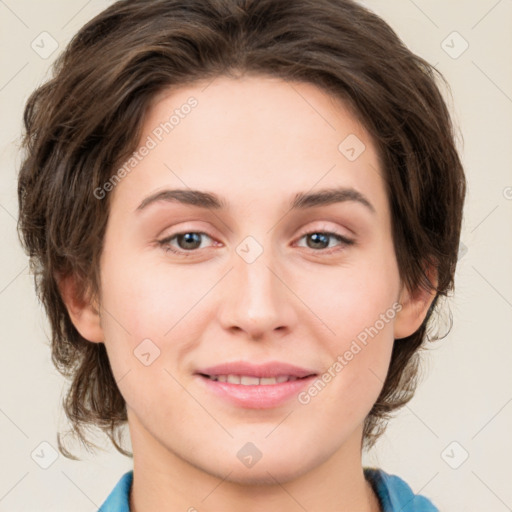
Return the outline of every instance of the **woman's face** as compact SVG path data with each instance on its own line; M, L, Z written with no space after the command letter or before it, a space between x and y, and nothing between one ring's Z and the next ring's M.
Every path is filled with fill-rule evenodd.
M387 372L396 329L401 287L392 241L390 212L377 152L366 131L343 105L312 85L262 77L218 78L211 83L185 87L158 97L147 115L137 155L126 165L113 192L101 263L101 326L112 369L127 404L132 441L154 451L159 460L177 457L208 473L239 482L267 481L269 475L283 482L316 467L337 453L360 453L362 424L379 394Z

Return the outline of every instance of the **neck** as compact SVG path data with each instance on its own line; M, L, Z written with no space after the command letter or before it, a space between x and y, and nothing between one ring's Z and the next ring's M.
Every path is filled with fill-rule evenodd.
M134 459L134 477L130 495L130 512L158 512L180 510L191 512L234 512L242 509L247 512L265 511L270 512L324 512L328 511L345 512L380 512L379 502L370 484L365 480L362 467L359 435L342 446L330 457L303 473L298 470L289 478L276 478L271 471L262 471L249 480L233 478L233 472L228 470L225 475L215 475L185 460L169 450L152 437L135 418L131 418L130 429ZM277 468L273 473L280 474Z

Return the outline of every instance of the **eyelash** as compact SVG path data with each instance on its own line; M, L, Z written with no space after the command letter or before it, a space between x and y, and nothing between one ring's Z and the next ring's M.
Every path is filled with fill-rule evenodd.
M178 236L191 233L203 235L213 240L208 234L200 231L185 231L176 233L157 242L160 247L164 248L165 252L169 252L182 257L190 257L197 253L199 249L195 249L187 251L183 250L177 250L170 245L170 242ZM347 238L339 233L328 231L314 230L305 233L300 236L298 240L308 236L308 235L319 234L334 238L341 242L342 246L350 246L355 244L355 240ZM327 249L309 249L313 252L316 253L320 252L326 255L330 255L343 249L330 248L330 250L326 248Z

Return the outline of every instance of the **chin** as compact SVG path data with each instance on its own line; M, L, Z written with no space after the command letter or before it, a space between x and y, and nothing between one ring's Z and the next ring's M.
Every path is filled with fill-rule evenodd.
M288 467L285 469L274 468L272 465L258 468L237 468L232 470L227 477L224 475L220 478L225 478L226 481L246 486L268 486L275 485L278 483L283 484L293 480L300 476L300 472L296 471L297 468L293 468L295 471L291 471L292 468Z
M250 467L246 467L235 455L234 459L218 461L214 467L202 466L202 470L207 472L220 479L242 485L276 485L277 482L284 483L291 481L301 476L313 467L314 463L305 463L304 454L300 450L290 457L282 453L274 453L272 457L264 456Z

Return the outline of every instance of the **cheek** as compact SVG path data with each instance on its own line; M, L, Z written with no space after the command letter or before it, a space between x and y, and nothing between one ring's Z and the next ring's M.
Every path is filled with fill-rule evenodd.
M318 385L304 399L304 403L311 399L312 404L317 393L324 395L324 400L332 401L333 414L344 418L353 417L354 421L360 420L366 416L379 394L385 379L389 365L394 339L394 322L399 306L397 301L399 286L398 268L385 258L376 258L351 268L342 268L337 271L329 270L322 279L314 281L326 283L321 287L310 286L307 294L309 307L314 311L318 311L320 319L329 329L321 329L326 333L319 338L318 331L310 334L322 342L323 348L329 357ZM321 399L313 407L320 406ZM309 283L304 282L304 288Z
M161 338L180 321L200 298L202 286L199 277L191 281L191 271L181 271L176 267L167 266L164 264L150 265L146 262L134 260L117 265L111 265L109 261L105 260L103 285L105 291L103 296L105 309L111 308L112 317L115 313L119 325L113 326L116 330L124 326L133 338L138 338L152 337Z
M146 379L154 381L163 378L162 389L169 388L169 376L164 369L174 373L177 367L184 368L184 358L199 345L207 321L202 298L215 284L217 278L210 269L201 272L190 265L183 269L161 263L151 265L136 259L128 260L104 258L102 270L102 306L104 310L102 325L108 353L116 380L129 372L140 374L141 387ZM144 359L155 361L144 367Z
M186 283L182 273L133 261L111 261L104 259L102 284L104 292L102 296L104 322L102 322L107 352L114 376L128 407L136 410L139 417L153 417L156 411L165 416L173 413L169 407L162 408L162 404L173 404L182 391L174 377L181 381L181 377L176 374L176 369L186 353L194 348L197 337L191 336L190 319L195 317L191 308L200 298L199 291Z
M314 272L304 272L302 279L296 279L295 285L301 296L306 298L307 305L329 329L325 329L330 335L334 347L343 348L345 344L376 324L383 336L387 336L392 329L397 299L399 295L399 276L397 267L393 262L392 252L389 258L374 259L366 257L355 263L341 267L323 267ZM385 324L381 322L382 315L386 315Z

